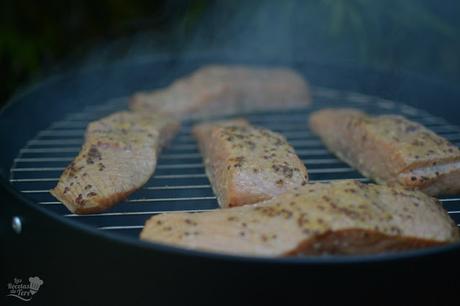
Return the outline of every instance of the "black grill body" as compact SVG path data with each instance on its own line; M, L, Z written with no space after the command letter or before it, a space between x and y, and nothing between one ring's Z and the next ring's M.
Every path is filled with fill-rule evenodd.
M171 146L162 153L155 175L144 188L104 215L84 216L72 215L45 191L53 186L62 169L78 151L86 123L113 111L126 108L128 96L137 90L160 87L206 63L232 63L227 59L210 58L181 60L165 59L139 59L104 67L75 71L48 79L18 95L2 113L0 121L1 221L3 277L2 288L15 277L39 276L46 282L30 303L40 305L132 305L237 304L244 305L282 303L322 304L328 302L378 304L448 303L460 287L458 281L460 246L456 244L443 247L404 253L346 257L305 257L278 259L236 257L190 251L139 241L137 237L144 221L154 213L172 210L198 211L218 208L202 166L202 161L189 131L193 121L185 122L180 134ZM251 60L248 64L289 64L304 75L313 85L314 105L310 108L286 111L244 114L254 124L267 127L285 134L307 166L313 181L349 178L367 180L326 151L317 138L309 133L306 123L308 113L321 107L338 106L358 107L373 113L399 113L428 126L458 145L460 141L459 118L451 111L456 109L460 94L444 84L408 74L394 75L357 67L338 67L315 63L263 63ZM457 211L460 199L454 196L440 199L456 222L460 223ZM14 215L22 219L22 231L18 235L10 225ZM5 306L24 302L7 297L2 291ZM407 104L394 101L404 100Z

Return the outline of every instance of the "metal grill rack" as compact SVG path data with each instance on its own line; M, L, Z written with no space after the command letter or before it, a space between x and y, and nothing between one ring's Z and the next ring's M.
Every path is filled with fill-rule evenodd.
M57 214L104 230L137 237L145 222L151 215L171 211L189 211L194 212L212 210L218 207L216 199L204 170L202 159L195 142L190 133L192 121L184 122L181 131L173 142L160 156L155 173L145 186L133 194L125 201L103 213L87 215L72 215L63 205L50 195L49 190L54 187L62 171L80 150L86 125L91 121L113 112L127 107L127 98L120 98L108 101L104 104L87 107L80 112L68 115L64 120L52 123L47 129L41 131L22 148L14 162L10 175L10 182L19 190L36 203ZM399 103L362 94L315 87L313 91L314 105L308 108L297 110L253 113L244 115L254 125L265 127L284 134L308 168L310 181L327 181L341 179L356 179L367 182L360 174L328 152L317 137L310 132L307 125L307 117L310 112L325 107L356 107L373 114L381 114L386 113L401 114L428 127L457 145L460 145L460 128L449 124L441 118L435 117L424 111ZM441 202L456 222L460 224L460 196L440 197Z

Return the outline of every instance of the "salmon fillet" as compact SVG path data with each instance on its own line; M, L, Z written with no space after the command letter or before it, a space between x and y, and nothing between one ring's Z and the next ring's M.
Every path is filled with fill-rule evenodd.
M244 255L269 256L339 254L368 254L391 251L398 251L445 244L459 240L459 230L437 200L417 191L410 191L397 186L391 187L380 185L366 185L355 181L347 180L328 183L317 183L304 186L257 204L229 209L198 213L167 213L154 216L149 219L140 235L141 239L193 249Z
M119 112L88 124L85 136L85 141L79 154L63 172L56 187L51 191L52 195L62 202L71 212L79 214L94 213L100 212L111 207L145 184L154 172L159 151L175 135L179 128L178 122L163 115L148 115L130 112Z
M312 114L309 121L311 129L318 134L327 147L339 157L358 170L364 175L380 183L399 184L410 189L418 189L430 195L451 194L460 193L460 150L445 139L417 123L396 115L370 116L353 109L325 109Z
M303 107L310 104L310 96L308 86L304 79L293 70L285 68L260 68L241 66L210 65L202 67L190 75L177 80L165 88L148 92L137 93L131 98L130 107L134 110L147 110L163 112L181 118L186 116L203 117L236 113L240 112L290 107Z
M227 121L222 121L211 123L205 123L194 126L193 133L197 140L204 159L206 172L210 180L219 203L220 207L231 207L255 203L269 198L306 183L308 179L307 171L303 163L298 157L293 149L282 135L268 130L251 126L248 122L242 119Z

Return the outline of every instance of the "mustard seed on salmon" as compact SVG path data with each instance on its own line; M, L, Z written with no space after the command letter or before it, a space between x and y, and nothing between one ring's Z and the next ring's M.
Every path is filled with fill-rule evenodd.
M79 154L68 166L61 175L57 185L51 192L60 201L72 212L78 214L97 213L107 209L126 198L130 194L145 184L154 172L159 152L174 136L180 128L177 121L160 114L154 115L123 111L113 114L99 120L90 123L87 128L85 136L85 141Z
M355 109L326 109L313 113L310 117L309 121L311 129L319 136L328 148L340 158L358 170L364 175L380 183L398 184L410 189L417 189L434 196L460 193L460 151L455 145L421 125L401 116L393 115L370 116Z
M235 120L204 123L194 126L193 133L197 139L204 159L206 171L221 207L230 207L250 204L265 200L299 186L306 184L308 180L308 176L306 168L293 149L282 135L262 128L256 128L243 119L235 119Z
M459 240L459 229L438 201L419 191L409 191L398 186L392 187L371 184L367 185L351 180L344 180L327 183L316 183L297 188L266 201L251 205L199 213L167 213L153 216L146 223L140 237L145 240L191 249L225 253L237 255L262 256L285 256L337 254L341 255L368 254L399 251L447 244Z

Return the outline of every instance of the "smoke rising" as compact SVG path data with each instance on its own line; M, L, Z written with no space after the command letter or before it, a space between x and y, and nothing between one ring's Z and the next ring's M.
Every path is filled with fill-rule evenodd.
M207 58L212 62L228 61L297 66L299 62L304 63L306 77L315 84L344 88L401 100L421 106L428 102L432 103L439 99L449 99L448 95L442 98L433 90L425 92L423 87L415 96L413 85L406 82L407 76L415 76L420 79L453 84L460 84L460 61L457 55L460 51L460 32L454 12L460 10L460 2L450 1L441 8L432 0L384 1L352 0L288 1L237 1L189 1L184 14L179 10L176 19L170 23L171 27L162 31L142 31L110 43L104 43L87 57L79 67L109 67L113 62L137 63L148 62L155 59L175 59L166 72L162 71L160 80L154 83L147 79L138 81L139 88L147 89L165 85L180 74L187 72L191 58ZM371 75L374 71L386 73L384 77ZM329 71L327 67L336 67Z

